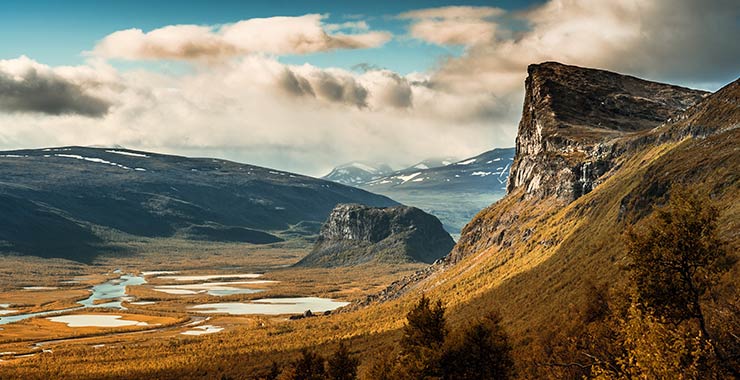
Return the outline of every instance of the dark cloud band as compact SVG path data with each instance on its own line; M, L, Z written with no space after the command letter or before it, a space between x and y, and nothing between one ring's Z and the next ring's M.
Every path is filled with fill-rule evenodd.
M15 78L0 71L0 111L9 112L23 112L40 113L52 115L75 114L92 117L101 117L107 114L111 104L104 100L88 94L82 86L71 82L52 73L41 73L34 69L29 69L22 78Z

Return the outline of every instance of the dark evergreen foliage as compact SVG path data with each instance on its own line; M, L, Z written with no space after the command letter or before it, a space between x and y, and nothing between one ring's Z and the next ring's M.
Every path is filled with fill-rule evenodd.
M357 379L357 368L359 364L359 360L352 357L343 342L340 342L337 349L327 362L327 371L328 379L335 380L352 380Z
M514 364L511 353L512 348L507 336L500 324L500 316L493 314L473 324L461 333L459 338L449 345L445 350L442 360L443 378L451 380L468 380L508 379L513 377L514 371Z

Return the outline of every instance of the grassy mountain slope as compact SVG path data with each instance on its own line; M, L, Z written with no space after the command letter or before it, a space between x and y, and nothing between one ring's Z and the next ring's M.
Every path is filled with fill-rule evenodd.
M720 235L727 243L729 252L737 256L740 246L738 222L740 218L740 153L736 150L740 143L740 83L736 81L703 100L683 114L673 116L673 120L652 130L621 136L614 142L622 153L614 158L614 168L599 178L600 184L591 191L572 202L557 197L529 198L525 196L526 188L519 188L477 215L466 228L450 259L451 264L416 286L416 291L443 298L453 309L452 318L460 322L494 308L500 310L509 331L514 338L521 358L526 358L533 345L570 323L575 313L585 308L590 284L605 284L614 289L627 279L623 268L627 262L621 237L629 223L639 223L651 212L652 206L664 202L671 186L692 186L710 195L720 210ZM740 280L740 271L735 264L717 288L715 296L725 300L736 298Z

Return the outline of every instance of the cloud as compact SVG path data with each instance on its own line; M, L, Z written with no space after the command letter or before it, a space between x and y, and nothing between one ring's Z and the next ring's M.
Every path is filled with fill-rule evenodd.
M299 67L285 68L285 74L289 79L281 83L288 84L292 87L286 89L291 93L310 96L327 102L344 104L357 107L365 107L367 104L368 91L363 85L359 83L351 73L339 69L323 70L310 65L304 65Z
M411 11L400 14L398 18L407 19L482 19L500 15L506 12L502 9L493 7L458 6L449 6L445 7L430 8Z
M613 1L575 0L553 0L516 16L529 26L525 31L503 33L510 38L498 38L472 45L463 56L449 59L432 75L431 81L435 86L459 93L471 93L492 92L498 94L520 91L528 64L551 60L584 66L603 68L659 80L688 84L698 84L726 79L736 73L740 63L740 47L731 36L740 35L740 26L737 22L738 10L735 2L728 0L700 1L686 0L678 1L660 0L649 2L630 0ZM496 29L504 29L507 25L497 24Z
M554 0L523 12L472 12L493 27L492 38L469 38L462 56L444 59L430 71L404 75L374 66L358 66L358 71L283 64L273 54L277 51L308 51L338 43L336 31L351 28L327 30L320 17L312 20L335 42L328 44L322 36L292 42L290 28L261 37L275 42L266 48L245 37L239 46L226 36L227 27L195 27L184 40L181 33L141 33L146 37L126 38L115 48L126 56L142 57L141 42L169 50L145 53L151 57L171 56L191 60L219 59L219 65L195 65L185 74L168 74L140 69L120 72L96 60L74 67L48 67L23 58L0 63L4 84L8 79L27 78L28 66L36 70L37 76L62 81L79 90L54 91L65 96L63 102L84 110L77 102L89 96L111 106L100 117L93 119L78 111L56 117L1 107L0 114L0 148L38 147L68 145L120 145L152 151L200 156L214 156L314 175L326 174L335 164L356 160L388 162L400 166L432 156L471 156L495 147L513 146L522 105L524 79L528 64L549 60L585 66L598 67L679 84L727 82L736 79L740 56L734 37L740 34L736 21L738 10L730 1L660 1ZM461 22L474 17L466 8L445 8L406 14L410 27L423 20ZM245 54L224 48L242 49L247 46L273 49L271 54ZM506 23L514 17L520 18L515 31ZM456 40L451 37L439 37L439 42ZM0 100L13 92L2 90Z
M7 60L0 60L0 111L9 112L29 112L53 115L74 114L92 117L101 117L105 115L111 106L110 102L89 93L89 89L96 84L84 81L76 81L57 72L22 55L19 59ZM72 75L71 70L67 68L58 71Z
M249 163L315 175L325 174L336 164L357 158L387 162L400 166L433 154L461 156L486 150L491 144L506 145L513 135L496 132L501 126L488 120L474 120L458 123L460 114L468 109L462 102L425 87L422 80L413 80L387 70L360 74L338 69L323 69L309 65L285 65L273 58L256 55L244 57L215 66L196 67L191 74L177 76L139 70L119 73L115 105L104 118L95 120L73 115L60 119L23 114L0 113L0 142L0 147L37 147L71 145L119 145L147 150L191 155L224 157Z
M329 33L342 29L367 30L367 24L362 21L326 26L321 23L325 16L314 14L296 17L283 17L255 18L221 26L173 25L145 32L140 29L131 29L114 32L101 40L95 47L92 54L100 57L131 60L192 60L219 61L238 56L254 53L263 53L280 55L289 54L304 54L341 49L357 49L379 47L392 38L390 33L377 31L351 34Z
M494 17L505 13L504 9L489 7L453 6L434 8L411 11L401 14L398 18L413 20L410 29L411 36L428 42L440 45L463 45L470 46L492 41L495 35L497 24L489 20Z
M413 93L412 84L405 78L389 70L373 70L365 72L358 80L368 89L369 97L368 102L370 107L374 109L394 108L401 109L407 109L413 107Z

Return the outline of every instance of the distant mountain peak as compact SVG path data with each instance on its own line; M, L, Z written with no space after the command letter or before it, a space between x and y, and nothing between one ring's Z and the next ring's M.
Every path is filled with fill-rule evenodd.
M514 148L499 148L481 154L477 156L461 160L449 161L453 158L443 159L446 164L442 164L442 159L436 162L440 164L436 166L428 166L424 161L414 166L391 173L368 182L361 185L361 187L382 194L384 190L392 188L396 189L405 188L409 190L432 189L432 188L449 189L455 188L457 192L501 193L505 187L509 170L514 154Z
M458 158L449 156L451 157L442 157L428 158L413 165L401 171L407 171L415 169L419 169L423 170L446 166L458 161Z
M394 171L388 164L382 163L371 163L359 161L353 161L336 167L328 174L321 178L342 184L356 186L368 182L392 172Z

